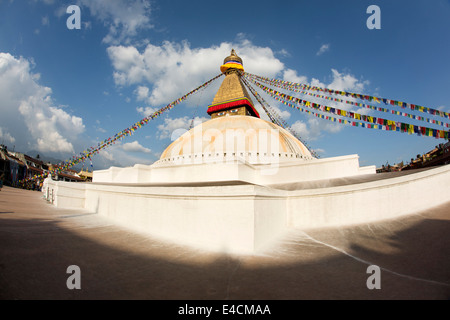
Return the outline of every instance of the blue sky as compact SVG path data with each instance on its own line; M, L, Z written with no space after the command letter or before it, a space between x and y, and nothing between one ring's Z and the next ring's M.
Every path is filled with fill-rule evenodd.
M450 100L448 92L450 85L450 2L442 0L424 1L365 1L357 0L335 1L240 1L238 6L221 1L81 0L62 1L48 0L0 0L0 142L17 151L27 152L32 150L64 160L125 129L151 112L164 106L220 73L219 66L233 47L243 59L245 70L258 75L378 96L425 106L450 112ZM322 158L358 153L361 165L377 165L406 161L433 148L445 140L400 133L350 127L319 119L286 107L264 96ZM95 169L154 162L169 144L174 130L189 127L192 117L207 121L206 110L220 84L220 78L208 88L142 128L119 144L107 149L92 159ZM69 30L65 22L70 16L65 10L73 3L81 8L81 30ZM365 23L370 16L365 10L373 3L381 8L381 30L369 30ZM400 121L406 120L383 114L374 115Z

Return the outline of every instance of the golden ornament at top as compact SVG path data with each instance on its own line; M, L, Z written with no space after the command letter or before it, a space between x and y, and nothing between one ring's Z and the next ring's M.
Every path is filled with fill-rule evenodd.
M242 64L243 63L241 58L236 54L234 49L231 50L231 55L225 58L224 60L224 64L228 62L229 61L236 61Z

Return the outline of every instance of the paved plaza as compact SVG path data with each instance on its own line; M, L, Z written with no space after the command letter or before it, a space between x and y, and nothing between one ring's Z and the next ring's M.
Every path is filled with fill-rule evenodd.
M399 219L361 225L329 229L293 230L264 252L249 256L233 256L199 250L170 243L120 227L105 218L86 211L57 209L43 199L40 192L4 187L0 193L0 299L218 299L296 300L309 299L450 299L450 203ZM80 266L81 273L81 290L69 290L66 285L68 277L67 268L72 265ZM366 283L370 275L366 270L372 264L381 269L381 289L368 290Z

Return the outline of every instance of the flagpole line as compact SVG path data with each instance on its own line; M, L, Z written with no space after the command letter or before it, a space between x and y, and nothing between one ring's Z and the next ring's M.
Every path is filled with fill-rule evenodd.
M448 131L439 130L426 127L418 126L406 123L398 122L391 120L358 114L358 113L349 112L340 109L313 103L309 101L290 96L269 88L259 83L252 79L250 79L252 82L275 99L295 109L297 109L286 101L291 101L311 109L322 112L350 118L365 122L354 122L360 124L367 124L367 128L380 129L386 128L383 130L390 131L407 132L408 134L417 133L418 135L431 136L431 137L448 139L449 136ZM344 124L353 122L345 120L329 117L338 120L337 122L342 123L344 120ZM390 125L384 125L384 121L389 121ZM338 114L331 112L332 110L337 111ZM383 121L383 124L380 124L379 121ZM316 112L309 111L313 114ZM329 111L325 108L331 109ZM396 130L392 129L393 126Z
M406 117L410 118L415 120L422 121L432 124L438 125L443 127L450 128L450 123L444 122L445 121L436 120L424 117L418 115L414 115L407 112L396 111L396 110L386 108L378 107L372 105L350 101L318 94L313 94L315 93L305 91L301 91L292 87L277 83L268 83L264 81L260 81L273 86L283 89L314 97L335 102L345 103L357 107L362 107L370 109L376 111L383 112Z
M114 144L119 140L132 135L137 130L166 111L171 109L185 100L191 95L208 86L215 80L224 75L221 73L181 97L177 99L146 117L135 123L129 127L102 141L97 144L97 147L91 147L79 153L79 156L73 156L71 160L67 160L55 165L56 169L50 170L46 173L43 173L35 177L22 179L18 183L23 183L32 180L43 178L49 174L59 173L80 163L80 162L97 154L104 149Z
M450 113L431 108L396 100L361 94L331 89L314 86L286 81L278 79L270 79L266 77L263 77L245 72L245 75L257 79L262 82L269 83L278 83L286 85L290 87L300 88L311 91L319 91L331 94L344 96L356 98L363 100L374 101L378 103L383 102L385 105L398 106L404 109L410 108L411 110L426 113L448 119L450 119Z
M274 123L287 130L303 143L303 144L308 150L315 158L319 158L319 156L300 136L297 132L283 120L281 116L277 114L277 113L258 93L247 81L244 77L242 79L244 83L261 105L273 123ZM270 108L271 112L266 109ZM266 104L266 107L263 105Z

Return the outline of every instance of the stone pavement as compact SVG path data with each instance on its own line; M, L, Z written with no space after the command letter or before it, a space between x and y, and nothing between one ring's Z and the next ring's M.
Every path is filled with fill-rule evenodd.
M244 299L268 300L337 299L450 299L450 203L399 219L348 227L316 230L292 230L275 245L262 253L250 256L234 256L204 251L169 243L122 228L95 214L78 210L61 210L47 203L39 192L4 187L0 193L0 299L156 299L160 300L183 299L239 300ZM66 285L67 269L72 264L81 268L81 290L69 290ZM369 276L366 272L369 264L381 267L381 289L368 290L366 283Z

